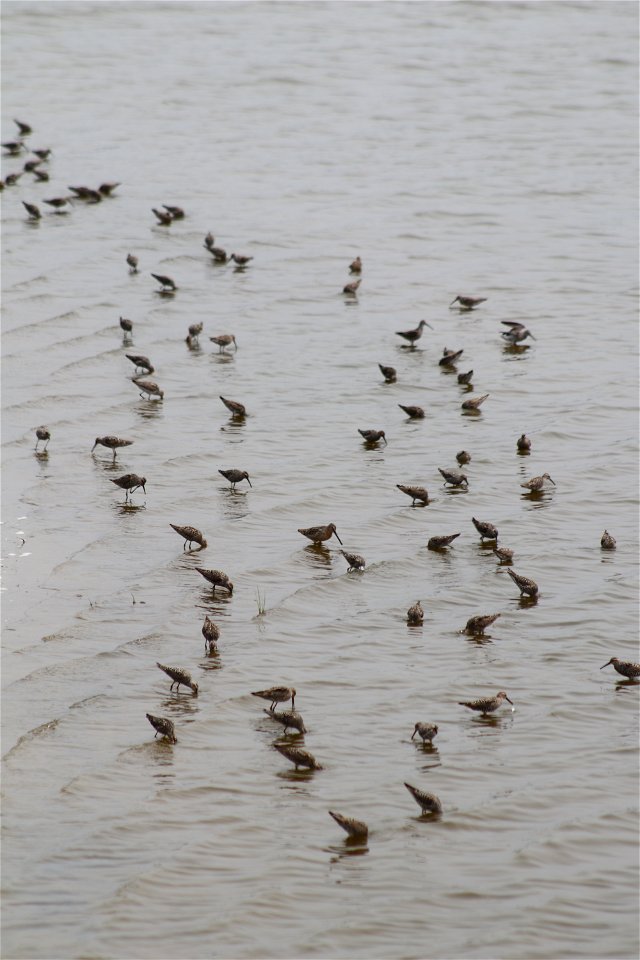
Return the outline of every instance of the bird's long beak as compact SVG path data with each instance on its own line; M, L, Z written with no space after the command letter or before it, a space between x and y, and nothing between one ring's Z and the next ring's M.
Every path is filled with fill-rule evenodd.
M385 443L386 446L387 444L386 435L383 435L383 439Z
M414 731L411 737L412 741L417 731L414 728Z
M425 325L429 327L429 328L433 330L433 328L429 323L425 321Z
M513 705L513 701L507 696L505 698L509 703Z
M91 452L93 452L93 449L94 451L96 444L97 446L97 442L96 442L91 449Z
M529 335L532 339L536 340L535 336L530 332L529 331Z
M451 303L449 306L451 306L455 304L459 299L459 297L456 297Z
M146 490L144 482L142 485L141 483L141 486L146 496Z
M334 531L334 533L339 542L343 545L343 543L340 538L336 531Z
M250 486L252 486L251 482L248 476L246 477L248 478L246 478Z
M604 669L604 668L612 663L612 660L610 660L599 669Z
M555 483L555 481L551 480L553 479L549 477L550 483L551 481L553 485L557 485Z

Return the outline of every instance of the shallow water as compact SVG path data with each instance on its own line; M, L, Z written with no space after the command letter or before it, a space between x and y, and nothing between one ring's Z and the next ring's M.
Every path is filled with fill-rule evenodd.
M27 176L3 192L3 552L4 956L15 958L497 957L633 957L637 955L637 688L601 665L612 656L637 660L637 639L636 7L629 4L56 4L3 4L3 141L15 138L14 116L33 124L32 145L53 147L48 185ZM250 691L281 683L293 685L321 771L298 772L270 746L282 733ZM106 180L123 181L114 199L29 224L21 206ZM472 527L472 515L498 524L501 544L515 549L514 569L540 583L540 600L528 605ZM336 539L314 549L296 529L332 521L348 550L367 557L366 571L348 573ZM125 352L149 355L166 398L160 404L139 398ZM201 242L210 229L222 247L255 256L246 271L213 265ZM188 667L200 685L200 695L172 694L155 661ZM516 705L484 720L457 702L506 690ZM369 822L369 845L349 847L328 808ZM468 491L444 488L437 467L450 468L463 447L471 453ZM444 348L465 349L457 371L475 370L469 393L437 364ZM421 819L404 781L439 795L445 814ZM235 582L234 596L212 594L194 567L222 568ZM502 320L523 320L537 338L514 350L499 338ZM202 528L209 548L186 554L169 522ZM148 478L128 509L110 480L129 471ZM459 633L470 615L502 612L483 642ZM178 745L154 742L146 711L175 720ZM199 628L208 612L222 629L218 656L206 657ZM355 254L364 258L363 284L355 300L340 294ZM155 226L151 206L181 204L188 216L167 229ZM412 352L395 335L425 317L432 326ZM440 725L432 749L409 740L417 719ZM109 451L91 446L104 433L132 439L113 465ZM532 498L518 484L547 470L557 486ZM397 483L428 486L433 502L413 509ZM456 292L489 298L472 314L447 309ZM385 428L389 446L367 449L356 429ZM217 470L247 469L253 481L232 492ZM44 422L53 433L46 456L35 456L33 428ZM461 531L445 554L426 550L429 536ZM219 354L208 336L235 332L238 353ZM426 612L422 629L405 625L406 609L420 597ZM175 277L178 293L160 297L150 271ZM479 416L462 415L463 398L490 393ZM219 394L246 403L246 420L230 419ZM199 350L183 342L190 322L205 325ZM409 422L396 404L421 404L426 419ZM134 320L133 342L123 346L118 316ZM399 382L383 384L378 362L395 365ZM605 527L618 539L615 553L599 549ZM515 454L523 430L533 439L529 457ZM140 256L140 274L127 273L127 252ZM8 157L2 176L24 162Z

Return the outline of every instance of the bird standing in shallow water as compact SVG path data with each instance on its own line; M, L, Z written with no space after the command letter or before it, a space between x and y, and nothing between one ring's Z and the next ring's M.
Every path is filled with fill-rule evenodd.
M203 568L195 568L205 580L212 584L214 597L215 595L215 588L218 586L226 589L231 596L233 593L233 584L227 575L222 571Z
M459 373L457 376L457 380L458 384L465 385L470 385L472 380L474 371L472 369L465 373Z
M472 458L468 452L463 450L464 451L459 451L456 455L456 459L459 465L464 465L470 462Z
M154 396L161 400L163 399L164 393L155 381L147 380L134 377L132 380L141 391L140 396L149 399Z
M520 484L521 487L527 489L531 492L538 492L543 491L546 481L548 481L555 486L555 483L547 472L541 476L535 477L525 482Z
M348 564L348 572L352 570L363 570L366 565L365 559L360 555L355 554L342 550L340 551Z
M334 522L323 526L317 526L309 528L298 528L298 532L310 540L315 544L320 543L331 538L334 534L342 546L343 544L338 534Z
M271 702L270 710L274 710L277 703L287 702L291 700L292 709L295 709L295 700L296 692L295 688L291 688L284 686L276 686L263 690L251 692L252 695Z
M412 606L411 606L407 612L407 623L410 625L422 625L424 617L424 612L420 601L418 601Z
M458 702L459 704L484 715L493 712L499 708L506 699L512 706L513 704L505 691L499 691L495 697L488 697L466 702Z
M445 348L442 357L439 361L439 366L453 366L461 356L464 351L463 349L456 351L452 351Z
M240 267L246 267L250 261L254 259L253 256L249 256L239 255L232 253L229 257Z
M37 439L35 447L36 451L38 449L38 445L40 441L45 441L45 445L42 452L46 451L50 437L50 432L47 426L42 426L36 428L36 435Z
M155 372L155 369L147 357L140 355L128 355L127 353L126 358L128 359L134 364L136 373L140 370L144 373L151 374Z
M421 320L416 328L404 331L396 331L396 334L409 342L413 348L422 335L424 326L428 326L430 329L434 329L425 320Z
M131 333L133 328L133 324L131 320L128 319L121 316L119 319L119 325L123 332L123 340L126 341Z
M279 711L265 709L264 712L267 716L283 725L283 732L285 735L288 728L296 729L299 733L303 734L307 732L302 716L296 710L287 711L283 710Z
M134 442L133 441L121 439L115 436L109 435L110 436L97 437L91 450L92 454L98 444L113 450L113 463L116 459L116 449L130 445Z
M508 548L504 547L500 547L494 546L493 552L501 563L511 563L514 555L514 551Z
M640 664L623 660L613 657L599 669L603 669L609 665L613 665L616 671L627 678L634 680L640 678Z
M611 550L616 549L616 541L614 537L605 530L601 538L601 548Z
M475 635L481 635L485 633L486 628L495 622L502 614L498 613L494 615L480 615L470 618L467 622L465 628L465 632Z
M170 226L173 220L171 213L152 208L152 211L156 217L158 221L158 225L166 226Z
M484 521L480 521L473 517L472 518L472 522L480 534L482 539L495 540L497 541L498 537L498 530L493 524Z
M237 344L234 335L228 334L224 334L213 337L209 337L210 341L215 343L220 347L219 352L222 353L226 347L230 346L232 342L234 346L234 350L237 350Z
M397 378L397 372L394 367L378 364L380 370L384 378L386 383L391 383L396 382Z
M178 692L180 684L190 687L193 692L194 696L198 696L198 684L192 680L190 673L183 668L167 666L157 662L157 667L167 674L173 680L170 689L172 691L175 684Z
M531 448L531 441L524 433L517 439L517 448L518 452L529 452Z
M503 325L507 326L510 329L502 332L502 337L512 345L515 345L529 337L535 340L536 339L530 331L522 323L511 321L501 321Z
M411 419L420 419L424 418L425 414L424 410L422 407L414 405L407 405L397 404L407 415Z
M477 298L458 295L449 306L451 307L458 302L461 310L471 310L483 302L486 302L487 298Z
M350 839L366 840L368 836L368 827L366 823L352 818L346 817L336 812L329 810L329 813L335 821L348 835Z
M230 482L232 490L235 490L236 484L246 479L250 487L252 486L248 473L245 471L241 471L237 469L221 470L219 468L218 472L226 479Z
M37 205L22 201L23 205L27 211L30 220L36 221L41 219L42 215Z
M458 471L449 471L438 468L438 469L445 481L444 485L449 484L455 487L461 486L464 483L468 488L468 481L466 476L462 473Z
M362 272L362 261L359 255L350 263L349 268L350 272L353 273L358 274Z
M480 407L484 402L491 394L486 394L484 395L466 400L461 404L461 408L466 411L478 411Z
M137 273L138 271L139 258L131 253L127 253L126 262L130 269L130 273Z
M427 488L416 486L411 486L396 484L397 488L401 490L404 493L412 498L412 506L414 506L417 500L426 505L429 503L429 498Z
M421 737L422 741L431 743L433 739L438 733L438 726L435 724L424 722L416 722L411 739L413 740L416 734L416 733Z
M157 275L151 272L151 276L158 281L161 286L161 293L170 291L174 291L178 289L173 279L167 276L163 275Z
M460 532L455 534L444 536L434 536L430 538L427 544L428 549L435 550L440 550L449 546L456 538L460 536Z
M525 595L533 598L537 597L539 590L538 585L532 580L516 573L510 568L507 571L510 577L519 588L521 597Z
M184 540L183 550L187 550L187 544L190 549L192 543L195 542L203 549L207 547L207 542L200 530L190 525L177 525L170 523L170 527L176 531Z
M206 614L202 629L202 634L205 640L205 651L210 652L216 648L220 633L219 629L215 623Z
M436 795L422 791L415 787L405 782L405 786L421 809L423 814L429 813L440 814L442 811L442 803Z
M231 412L234 417L243 418L246 414L246 408L242 403L224 398L221 396L219 397L224 404Z
M274 744L275 749L291 762L295 765L296 772L299 766L306 767L312 770L321 770L322 767L311 753L305 750L296 747L285 745Z
M359 278L358 280L348 283L343 287L343 294L355 296L362 281Z
M371 444L375 444L382 440L387 444L385 431L381 430L367 429L363 430L358 428L358 431L367 443Z
M133 474L126 474L119 478L111 479L111 482L125 491L125 502L128 501L131 494L141 487L146 495L146 490L145 486L146 482L146 478Z
M156 731L156 738L159 732L164 738L174 744L178 742L175 733L175 728L173 722L167 718L157 717L147 713L146 716L151 725L153 726Z

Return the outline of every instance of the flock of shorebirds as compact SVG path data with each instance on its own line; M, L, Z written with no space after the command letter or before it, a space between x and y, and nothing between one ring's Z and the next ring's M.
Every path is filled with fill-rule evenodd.
M267 716L283 726L283 736L291 729L296 740L307 732L302 715L295 709L296 689L286 686L274 686L251 694L268 702ZM504 565L525 603L536 603L539 593L537 582L512 570L513 551L498 544L498 531L494 523L471 518L482 542L490 543L500 565ZM72 195L44 200L56 215L66 214L75 202L96 204L112 196L120 183L106 182L95 189L84 186L68 187ZM147 379L155 370L147 356L126 353L126 357L135 367L135 376L131 378L144 400L162 401L165 393L154 380ZM0 189L15 185L24 173L30 173L40 183L49 179L45 168L52 154L49 149L35 150L21 170L0 180ZM274 743L275 749L296 767L312 771L323 769L313 754L294 743ZM210 231L204 238L204 248L217 264L233 263L236 270L245 270L253 258L219 248ZM505 691L459 704L486 717L498 710L505 702L514 705ZM407 783L406 787L424 815L437 816L443 812L439 797ZM156 663L171 680L171 690L185 686L197 697L199 687L185 668ZM184 541L183 550L206 549L207 541L201 530L189 525L169 524ZM329 810L330 814L354 842L363 842L369 833L366 823ZM130 472L110 481L126 493L124 505L129 506L131 496L140 488L146 493L146 478ZM334 523L298 529L300 534L317 546L335 536L343 547ZM214 596L217 588L233 595L233 584L225 572L198 566L195 570L212 586ZM516 347L534 336L521 322L501 321L507 329L501 335L508 345ZM27 152L26 139L32 132L30 125L17 120L19 138L2 144L6 155L15 157ZM501 615L497 613L470 617L463 631L477 638L485 636L485 632ZM158 225L169 228L173 222L185 218L184 209L171 204L152 209ZM177 743L174 722L147 712L149 723L166 742ZM554 482L547 472L520 484L531 498L541 496ZM613 657L601 669L610 665L629 682L640 679L640 665ZM357 278L344 285L342 292L347 297L356 297L362 281L363 262L359 256L349 264L349 272ZM109 434L95 439L91 452L101 446L112 452L115 464L118 450L134 442ZM206 653L216 653L220 630L208 615L202 627ZM410 498L413 506L431 502L426 487L397 484L398 489ZM459 470L438 468L446 487L468 487L468 477ZM429 324L422 319L415 328L396 332L413 351ZM439 731L436 723L417 722L412 733L429 746ZM477 309L487 298L457 295L449 306L466 312ZM359 433L368 447L387 442L384 429L359 429ZM461 534L430 537L427 545L430 550L445 552ZM173 296L179 287L171 277L153 273L161 296ZM46 456L51 433L45 425L36 428L36 455ZM232 486L245 481L252 486L248 472L234 468L218 471ZM208 338L223 352L238 348L234 334L224 333ZM367 563L362 556L341 549L349 571L363 571ZM461 405L466 414L478 415L489 393L465 400ZM234 419L246 417L246 407L237 400L219 397ZM424 613L420 600L407 610L407 623L412 626L422 626ZM445 350L438 364L454 369L464 350ZM203 323L190 324L185 341L190 348L197 347ZM531 440L523 433L516 441L516 453L527 456L531 450ZM22 201L30 221L40 221L43 214L35 203ZM123 316L118 319L125 343L130 341L134 323ZM421 407L398 404L409 419L421 419L425 414ZM395 383L398 374L392 366L378 365L386 383ZM131 275L139 272L139 258L129 251L125 259ZM472 390L473 369L457 375L457 383ZM602 550L615 550L616 540L605 530L600 541ZM459 467L469 463L472 455L463 450L456 457ZM276 711L276 705L291 702L291 709Z

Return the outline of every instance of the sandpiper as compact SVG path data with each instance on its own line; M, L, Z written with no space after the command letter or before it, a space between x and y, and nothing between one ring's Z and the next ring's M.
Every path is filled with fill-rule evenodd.
M616 657L612 657L607 663L603 665L600 669L604 669L607 665L613 665L616 671L623 676L633 680L640 677L640 664L628 661L624 661Z
M354 818L346 817L334 811L329 810L328 812L339 826L348 834L349 838L364 841L368 838L368 828L367 824Z
M190 687L193 692L194 696L198 696L198 684L192 680L191 675L188 671L182 668L167 666L157 662L157 667L167 674L173 680L170 689L172 691L175 684L178 693L180 684Z
M428 490L424 487L396 484L397 488L412 498L412 506L414 506L417 500L424 504L428 504L429 502Z
M424 326L428 326L430 329L434 329L425 320L421 320L416 328L404 331L396 331L396 334L409 342L413 348L422 335Z
M138 273L138 268L139 258L135 255L128 253L126 258L126 262L130 269L130 273Z
M4 180L4 185L8 186L12 186L16 184L21 177L23 176L23 172L15 172L7 175ZM37 171L34 172L37 174Z
M35 169L31 172L33 172L34 177L37 182L48 182L50 178L48 172L39 169Z
M510 568L507 571L510 577L519 588L521 597L525 595L533 598L537 597L539 590L538 585L532 580L516 573Z
M445 348L443 352L443 355L439 361L439 366L453 366L461 356L464 351L463 349L456 351L452 351Z
M209 337L210 340L219 346L219 352L222 353L226 347L230 346L233 343L235 351L237 348L237 343L234 335L228 334L223 334L213 337Z
M231 412L233 416L241 418L246 415L246 408L242 403L232 400L226 399L220 395L220 398L224 404Z
M616 541L614 537L605 529L601 538L601 548L611 550L616 549Z
M173 723L170 719L154 716L148 713L145 715L152 726L153 726L156 731L155 735L157 738L158 733L162 734L163 738L168 740L172 743L177 743L177 738L175 734L175 728Z
M43 202L53 207L56 213L65 213L68 211L66 209L69 205L70 201L68 198L60 197L49 199L45 199Z
M342 550L340 551L348 564L348 572L352 570L363 570L366 565L365 559L360 555L355 554Z
M146 495L146 478L133 474L127 474L117 478L111 478L110 481L120 488L125 490L125 503L129 498L130 494L131 494L141 487Z
M514 555L514 551L508 548L504 547L498 547L497 545L493 548L493 552L501 563L511 563Z
M537 476L525 482L520 484L521 487L527 489L531 492L539 492L544 489L546 481L548 481L555 486L555 483L547 472L541 476Z
M536 339L530 331L522 323L511 321L501 321L502 324L508 327L508 330L502 332L502 337L513 346L529 337L535 340Z
M120 182L103 182L98 188L99 193L103 196L110 197L116 188L121 185Z
M417 722L411 737L412 741L417 733L419 735L423 742L427 742L431 743L433 739L438 733L438 727L436 724L425 722Z
M397 372L394 367L378 364L380 370L384 378L386 383L391 383L396 382L397 378Z
M220 633L219 629L215 623L210 619L208 615L205 615L205 619L202 628L202 634L205 640L205 651L210 652L216 648Z
M107 435L109 436L97 437L91 450L92 454L98 444L113 450L113 460L115 463L116 457L116 449L130 445L134 442L130 440L125 440L111 435Z
M531 448L531 440L524 433L517 439L517 450L520 452L529 452Z
M233 584L227 575L223 571L201 568L195 568L205 580L212 584L213 588L213 594L215 597L215 590L216 586L226 589L231 596L233 593Z
M29 172L34 173L38 167L44 162L40 159L31 159L26 162L23 166L23 172Z
M343 288L343 294L355 296L362 281L359 279L352 282L347 283Z
M425 792L405 782L405 786L421 809L423 814L429 813L438 814L442 813L442 806L441 802L437 796L431 793Z
M457 376L457 380L458 384L465 385L471 384L472 379L474 371L472 369L465 373L459 373Z
M498 529L492 524L485 521L480 521L473 517L472 518L472 522L480 534L482 540L498 540Z
M296 772L299 767L305 767L314 770L320 770L322 767L311 753L305 750L295 747L287 745L274 744L275 749L288 760L294 764Z
M334 535L343 546L342 542L337 532L336 527L334 523L330 523L324 526L320 525L309 528L298 528L298 532L310 540L315 544L317 544L329 539Z
M362 272L362 261L360 256L358 256L350 263L349 268L350 272L353 273L358 274Z
M188 339L194 340L198 340L199 336L203 329L203 322L200 322L189 325L188 332Z
M42 216L41 212L37 205L23 201L22 202L24 207L29 215L29 219L33 221L40 220Z
M25 137L29 135L33 132L32 127L27 123L14 119L14 123L18 126L18 130L20 137Z
M49 159L52 151L51 148L44 148L40 149L33 149L32 152L42 160L44 161Z
M360 434L368 444L375 444L382 440L387 444L385 431L372 429L357 429Z
M255 258L252 256L239 255L234 253L230 253L230 259L232 259L237 266L243 267L247 266L250 261Z
M456 459L459 465L464 465L470 462L472 458L470 454L467 451L463 450L456 453Z
M50 432L47 426L42 425L36 428L36 435L37 439L35 447L36 451L38 449L38 445L40 441L45 441L45 445L42 452L46 451L50 437Z
M8 155L14 156L19 154L27 149L25 145L22 140L17 140L15 141L10 141L2 143L2 147L6 150Z
M422 407L414 405L409 405L397 404L407 415L411 419L420 419L424 418L425 414L424 410Z
M132 321L128 319L121 316L119 319L119 325L123 332L123 340L127 339L129 334L131 334L133 327Z
M277 703L291 701L292 710L295 709L295 701L296 689L284 686L275 686L263 690L250 692L252 695L271 702L270 710L274 710Z
M459 303L462 310L471 310L483 302L486 302L487 298L482 297L478 298L458 295L449 306L452 307L454 304Z
M467 622L465 628L465 632L474 635L480 635L484 634L485 630L499 618L502 614L499 613L491 615L478 615L470 618Z
M438 469L445 481L445 486L449 484L455 487L461 486L464 483L468 488L468 481L466 476L462 473L458 471L450 471L439 468Z
M471 701L459 702L458 703L470 709L481 713L484 715L493 712L499 708L506 699L512 706L514 701L511 701L506 692L500 691L495 696L482 698Z
M264 714L282 724L284 728L283 732L285 735L288 728L296 729L299 733L303 734L307 732L302 716L296 710L285 710L279 711L265 709Z
M468 411L478 411L480 407L484 402L490 395L489 393L484 395L466 400L461 404L461 409Z
M164 210L166 210L171 216L173 220L185 219L185 212L181 207L177 206L168 205L162 204Z
M149 399L154 396L161 400L163 399L164 393L155 381L147 380L134 377L132 380L140 390L140 396Z
M189 525L177 525L170 523L170 527L184 539L183 550L190 549L193 542L196 542L202 550L207 547L207 541L202 532L193 526Z
M158 221L157 225L168 226L173 222L173 218L171 213L165 211L152 208L152 211L156 217Z
M422 625L424 617L424 612L420 601L418 600L415 604L410 607L407 612L407 623L410 625Z
M209 231L207 235L205 236L204 240L204 244L205 248L210 250L214 247L215 243L215 238L211 232Z
M452 535L433 536L429 539L427 545L428 549L433 550L440 550L450 546L455 539L460 536L460 533L456 533Z
M252 486L249 476L247 472L236 469L220 470L217 471L226 479L230 482L232 490L235 490L236 484L246 479L250 487Z
M141 370L143 373L150 374L154 373L155 369L147 357L140 355L131 355L127 354L126 357L128 359L134 364L136 371Z
M84 186L73 186L69 185L68 188L78 199L87 201L93 198L97 195L99 202L102 198L101 195L96 191L91 188Z
M161 286L161 290L158 292L167 292L174 291L178 289L173 279L167 276L163 275L157 275L151 272L151 276L158 281Z
M215 246L209 246L205 244L206 247L213 257L216 263L227 263L229 258L226 249Z

